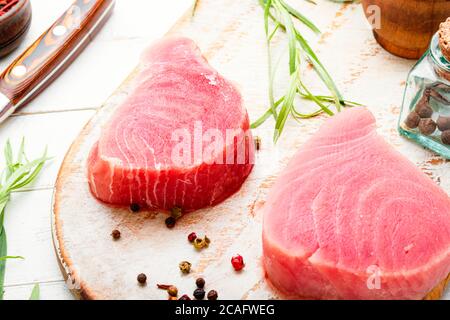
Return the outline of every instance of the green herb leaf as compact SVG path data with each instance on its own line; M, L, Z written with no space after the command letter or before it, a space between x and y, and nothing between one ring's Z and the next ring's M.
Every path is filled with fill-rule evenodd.
M1 222L0 229L0 256L3 256L2 257L7 255L7 244L6 233L3 227L3 221L4 209L1 214L0 221ZM4 260L0 260L0 300L3 300L4 292L4 281L5 277L6 259Z
M40 288L39 284L35 284L35 286L34 286L30 297L29 300L40 300Z
M42 169L44 165L50 158L47 157L47 148L41 157L31 161L28 160L25 153L25 142L23 138L16 158L14 159L12 147L10 141L7 141L3 152L5 160L5 168L0 176L0 300L3 300L5 272L7 259L23 259L22 257L14 256L7 256L7 243L6 232L4 228L4 219L6 206L10 199L11 193L19 190L31 184L36 178Z
M259 0L260 5L264 8L264 25L267 45L269 70L269 98L270 108L260 117L255 122L251 124L251 128L258 128L273 115L275 122L274 140L276 143L282 134L286 122L290 114L295 120L305 119L317 116L324 113L331 116L335 113L330 109L330 104L334 103L335 109L339 112L342 106L354 106L358 105L357 103L345 101L331 76L308 43L302 33L294 24L294 20L298 20L308 28L317 34L320 32L319 28L310 20L284 0ZM274 89L275 76L278 64L273 68L271 49L271 43L273 38L280 31L285 32L288 39L289 61L289 72L291 76L287 90L283 97L276 101ZM306 86L300 77L301 73L301 65L300 61L304 57L312 66L318 76L328 89L330 95L314 95ZM295 96L314 102L320 109L310 113L302 113L294 104ZM274 21L274 27L271 31L269 20ZM316 3L310 0L305 0L314 4Z

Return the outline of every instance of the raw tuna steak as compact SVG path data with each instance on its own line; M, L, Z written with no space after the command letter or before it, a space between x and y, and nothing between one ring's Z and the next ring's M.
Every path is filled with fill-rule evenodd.
M190 211L220 203L239 189L252 170L253 144L249 130L249 121L239 91L208 64L193 41L185 38L166 38L155 44L143 54L140 67L127 98L118 108L103 130L100 139L91 152L88 165L88 178L92 193L99 199L110 204L127 206L135 204L154 209L170 210L175 207Z
M450 273L450 198L424 174L386 142L376 133L375 120L370 111L360 108L348 110L330 119L300 151L278 179L269 196L264 209L263 244L265 268L269 279L276 288L291 296L320 299L422 299Z

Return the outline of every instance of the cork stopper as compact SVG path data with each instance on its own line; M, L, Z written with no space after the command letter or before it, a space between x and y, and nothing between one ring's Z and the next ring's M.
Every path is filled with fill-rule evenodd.
M439 38L439 45L443 55L450 63L450 16L446 21L440 24L440 27L438 32Z

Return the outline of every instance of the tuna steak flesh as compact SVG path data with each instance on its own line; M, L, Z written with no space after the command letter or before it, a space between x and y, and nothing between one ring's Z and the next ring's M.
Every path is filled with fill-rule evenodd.
M448 195L376 133L375 119L370 112L361 107L344 111L329 120L302 148L277 180L264 207L263 239L264 265L269 281L288 296L319 299L422 299L450 273L450 201Z
M135 203L150 209L170 210L177 206L187 212L218 204L236 192L243 184L253 167L254 146L249 129L249 120L240 94L234 85L222 77L208 63L192 40L184 38L164 38L151 47L142 55L139 71L125 100L118 108L102 131L100 139L92 148L88 162L88 178L91 191L96 198L109 204L125 206Z

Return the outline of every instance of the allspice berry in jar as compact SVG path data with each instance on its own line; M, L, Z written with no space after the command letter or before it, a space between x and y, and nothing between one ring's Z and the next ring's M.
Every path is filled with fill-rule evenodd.
M443 132L443 131L450 130L450 116L440 116L437 121L437 126L439 130Z
M421 119L419 123L419 131L424 135L428 136L433 134L436 130L437 126L435 122L430 118L426 118L428 119Z
M401 134L434 151L444 157L450 159L450 140L449 133L445 132L450 130L450 18L441 24L440 29L431 41L430 48L426 54L418 61L409 74L407 79L404 97L398 129Z
M411 129L414 129L418 127L421 119L419 115L414 111L412 111L408 116L405 121L406 126Z

